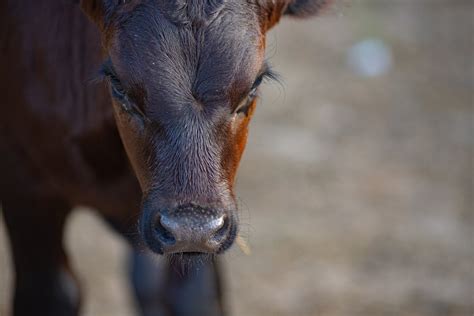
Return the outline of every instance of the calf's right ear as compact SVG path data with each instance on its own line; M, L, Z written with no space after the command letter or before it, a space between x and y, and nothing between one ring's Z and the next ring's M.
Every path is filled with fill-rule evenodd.
M95 22L101 28L105 26L112 13L117 6L125 0L80 0L80 5L82 9L91 20Z

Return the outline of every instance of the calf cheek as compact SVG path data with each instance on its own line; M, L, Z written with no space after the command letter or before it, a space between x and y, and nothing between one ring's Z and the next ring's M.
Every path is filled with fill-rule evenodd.
M116 120L120 136L130 162L140 184L143 193L148 190L150 182L150 172L148 166L147 151L149 141L144 128L138 123L133 121L135 118L125 117L124 115L116 114Z
M233 124L237 125L232 127L233 133L228 133L232 135L231 136L224 150L223 154L222 163L222 167L225 172L227 182L233 192L233 188L237 172L242 156L244 152L247 141L248 133L248 126L250 119L251 110L248 117L245 118Z

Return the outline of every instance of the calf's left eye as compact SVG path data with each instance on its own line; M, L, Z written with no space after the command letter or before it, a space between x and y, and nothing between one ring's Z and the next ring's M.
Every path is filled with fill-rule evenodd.
M236 114L243 114L247 115L248 113L248 111L252 103L258 95L258 91L257 88L259 87L254 87L246 97L241 102L234 112Z

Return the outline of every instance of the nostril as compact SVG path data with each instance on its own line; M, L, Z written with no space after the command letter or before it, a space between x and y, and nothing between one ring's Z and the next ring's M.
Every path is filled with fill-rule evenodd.
M222 242L226 239L230 229L230 218L229 220L228 216L225 216L223 220L223 223L221 227L211 236L211 240L217 243L221 243Z
M155 224L155 231L160 241L164 244L168 246L173 244L177 241L176 240L172 233L163 226L161 222L161 215L157 220Z

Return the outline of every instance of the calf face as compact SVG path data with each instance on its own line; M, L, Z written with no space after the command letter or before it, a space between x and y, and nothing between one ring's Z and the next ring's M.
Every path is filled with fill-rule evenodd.
M109 81L118 128L128 155L143 191L142 212L140 223L140 232L147 246L157 253L197 252L202 253L220 253L231 245L238 231L235 200L233 188L237 168L246 143L248 125L254 111L258 87L271 73L264 59L265 34L285 13L297 16L307 16L315 13L328 1L238 0L177 0L173 1L155 0L82 0L82 8L101 29L105 52L105 60L102 71Z

